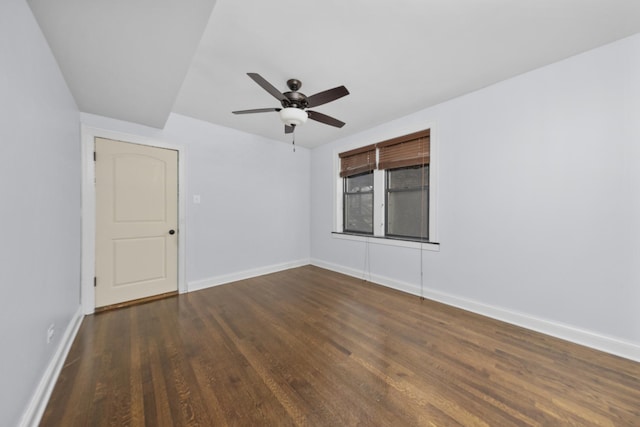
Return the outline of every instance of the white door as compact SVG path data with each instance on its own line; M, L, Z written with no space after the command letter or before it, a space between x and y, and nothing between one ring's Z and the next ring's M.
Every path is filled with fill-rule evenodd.
M177 168L177 151L105 139L95 138L96 162L96 283L95 296L96 308L161 294L177 290L177 257L178 253L177 204L178 183Z

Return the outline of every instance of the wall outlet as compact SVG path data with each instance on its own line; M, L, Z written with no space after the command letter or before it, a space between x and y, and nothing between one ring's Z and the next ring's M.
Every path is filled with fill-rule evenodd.
M55 332L55 324L52 323L49 327L47 331L47 342L48 344L52 342Z

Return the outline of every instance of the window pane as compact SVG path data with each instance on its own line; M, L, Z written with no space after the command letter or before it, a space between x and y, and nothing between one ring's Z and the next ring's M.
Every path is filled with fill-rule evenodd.
M369 234L373 233L373 193L359 193L354 194L345 194L344 207L344 231L367 233Z
M428 183L429 165L423 165L387 170L386 235L428 239L429 196Z
M419 166L389 170L388 171L388 189L394 190L394 189L417 188L421 187L423 184L427 186L429 176L428 165L423 166Z
M394 192L389 192L387 200L387 234L391 235L420 238L428 238L428 191L414 190Z
M345 178L346 184L346 191L349 193L353 193L371 191L373 190L373 172L357 175Z

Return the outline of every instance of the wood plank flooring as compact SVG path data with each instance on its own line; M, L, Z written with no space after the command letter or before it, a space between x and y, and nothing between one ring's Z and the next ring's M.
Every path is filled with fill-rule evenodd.
M44 415L41 426L458 426L640 426L640 364L460 310L311 266L299 268L127 308L85 317Z

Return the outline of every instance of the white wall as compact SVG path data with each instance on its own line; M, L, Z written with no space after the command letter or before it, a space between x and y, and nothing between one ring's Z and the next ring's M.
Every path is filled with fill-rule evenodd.
M61 337L79 308L80 296L80 156L79 113L45 40L24 0L3 0L0 5L0 192L2 206L0 212L3 228L0 244L0 282L2 289L0 300L0 335L2 350L0 354L0 425L7 426L17 425L61 342ZM51 344L46 344L46 334L50 323L55 323L55 334Z
M439 143L439 190L438 211L440 252L424 252L424 286L428 295L534 327L568 337L575 328L582 342L611 350L621 341L626 356L640 359L640 34L520 76L312 151L312 258L315 263L364 277L365 244L331 238L333 197L333 155L342 148L371 143L436 124ZM370 274L375 280L416 293L420 293L420 256L417 250L376 245L369 245Z
M186 157L185 175L187 192L186 227L186 271L188 288L191 290L283 268L308 263L310 251L309 221L310 151L299 146L294 153L290 145L175 114L170 116L164 131L88 114L81 114L82 122L88 126L155 139L160 142L183 146ZM193 204L193 195L200 195L201 204Z

